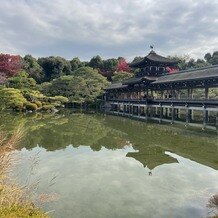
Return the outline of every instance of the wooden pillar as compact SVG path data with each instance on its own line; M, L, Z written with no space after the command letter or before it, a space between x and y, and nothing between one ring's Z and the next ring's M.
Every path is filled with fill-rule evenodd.
M209 99L209 94L208 96L209 92L209 88L207 87L205 87L205 99Z
M132 117L134 113L134 107L132 103Z
M178 119L179 117L179 109L178 108L173 110L175 110L175 119Z
M168 115L168 108L165 108L165 116L167 119Z
M160 105L160 117L159 121L161 124L163 117L163 109L162 104L158 104Z
M187 127L190 121L189 110L189 108L187 104L186 106L186 125L185 126Z
M138 116L140 116L140 106L138 106Z
M122 115L124 116L125 110L125 104L123 104L123 111Z
M188 97L189 99L193 99L193 89L192 88L188 88Z
M146 120L148 120L148 104L146 102L146 111L145 109Z
M208 111L206 110L206 106L204 106L203 115L203 129L202 127L203 131L206 127L208 120Z
M144 106L144 115L146 118L146 106Z
M178 94L177 98L180 99L181 99L181 90L178 90Z
M173 124L175 119L175 111L174 106L175 105L171 104L171 112L172 110L171 114L172 120L171 119L171 124Z
M165 91L161 90L161 99L164 99L164 92Z
M187 96L189 100L190 96L190 88L188 88L188 96Z

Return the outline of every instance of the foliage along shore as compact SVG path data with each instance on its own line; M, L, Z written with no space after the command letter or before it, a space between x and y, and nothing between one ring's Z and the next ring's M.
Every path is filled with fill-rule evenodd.
M29 55L22 57L18 55L0 54L0 110L11 109L15 111L45 111L49 112L54 111L58 107L63 107L66 103L85 104L90 104L96 101L102 94L106 86L108 86L109 82L118 82L133 77L138 71L138 69L133 70L129 68L125 58L121 57L104 60L98 55L94 57L89 61L82 61L77 57L69 61L61 57L56 57L52 56L39 58L37 59ZM199 59L195 60L186 56L180 57L175 56L170 58L178 61L178 65L181 70L212 65L218 64L218 53L217 51L212 54L208 53L204 56L204 59ZM133 61L141 59L143 57L135 57Z
M18 161L13 152L12 152L20 142L22 138L24 133L22 129L18 128L13 134L9 136L9 134L1 130L0 131L0 161L1 159L0 168L0 218L9 218L18 217L27 218L31 217L40 218L49 218L50 216L42 211L36 206L32 200L31 195L28 194L28 190L33 191L30 187L18 185L16 181L12 178L11 173L15 164Z

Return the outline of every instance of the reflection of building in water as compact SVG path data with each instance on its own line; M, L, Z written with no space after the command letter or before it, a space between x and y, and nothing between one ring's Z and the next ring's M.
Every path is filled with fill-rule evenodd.
M160 147L154 146L147 146L149 147L145 147L137 152L131 152L127 153L126 157L131 157L142 163L144 167L147 167L150 171L154 169L154 168L163 164L165 164L178 163L177 159L174 158L166 154L165 155L165 150Z

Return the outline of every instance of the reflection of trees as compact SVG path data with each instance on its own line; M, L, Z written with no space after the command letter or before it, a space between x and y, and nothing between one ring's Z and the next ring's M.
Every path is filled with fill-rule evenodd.
M81 114L76 114L68 117L62 116L56 116L51 119L45 119L37 121L37 125L41 123L46 123L41 128L36 131L29 132L29 136L26 138L25 145L29 147L30 146L34 146L38 144L48 150L54 150L64 148L70 144L71 144L75 147L82 145L87 145L91 146L95 150L100 150L101 146L99 147L98 141L106 136L110 131L110 129L103 125L101 121L97 119L93 116Z
M89 146L94 151L99 151L103 147L110 149L118 149L130 144L126 141L130 141L137 152L131 152L127 154L127 157L131 157L139 161L150 169L152 169L159 165L166 163L173 163L177 161L163 152L169 151L211 167L218 170L218 165L217 158L218 154L217 145L217 138L191 134L187 131L173 129L168 126L160 126L156 124L146 124L142 122L133 121L117 117L82 114L68 114L66 113L57 115L45 114L19 115L1 114L0 117L1 124L4 124L7 130L12 129L22 123L27 127L27 133L23 144L27 149L31 149L37 145L41 146L48 150L53 151L58 149L62 149L71 144L75 147L79 147L80 145Z
M42 114L44 115L23 116L16 120L20 121L25 122L27 129L27 133L22 145L28 149L33 148L38 145L46 149L51 151L64 148L70 144L74 147L78 147L81 145L89 146L95 151L100 151L102 146L103 146L109 149L115 149L122 146L119 144L117 147L118 142L124 141L123 137L123 133L114 130L104 125L104 120L100 118L93 115L77 114L73 114L65 116L64 114L60 115ZM5 125L9 126L12 125L13 120L11 115L10 121ZM16 125L20 122L16 122L15 126Z
M165 151L170 151L177 154L213 168L218 170L218 159L217 161L218 153L218 149L217 136L212 134L208 136L202 133L192 132L185 130L173 128L167 125L162 126L157 124L146 124L142 122L134 121L117 117L107 116L106 118L105 125L118 130L128 135L128 139L133 143L133 148L140 151L138 155L143 153L145 148L149 146L154 149L157 146L161 147ZM144 163L141 156L140 162Z
M156 167L163 164L177 163L178 162L177 159L174 158L166 154L165 155L165 151L163 148L155 146L146 146L148 147L144 147L137 152L130 152L125 156L130 157L131 157L142 163L144 167L146 167L151 170L152 170Z

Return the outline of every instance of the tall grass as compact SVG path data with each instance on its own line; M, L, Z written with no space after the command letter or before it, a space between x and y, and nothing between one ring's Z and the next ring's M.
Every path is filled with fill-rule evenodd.
M210 214L211 213L215 215L211 216L211 218L218 218L218 194L216 194L212 196L209 200L207 206L210 210Z
M10 177L11 173L18 160L13 152L18 144L20 143L24 135L24 130L20 126L10 137L5 131L0 131L0 218L13 218L20 217L24 218L27 217L46 218L50 216L43 212L38 208L35 205L28 194L27 195L27 190L30 190L25 186L21 186L17 184L15 180Z

